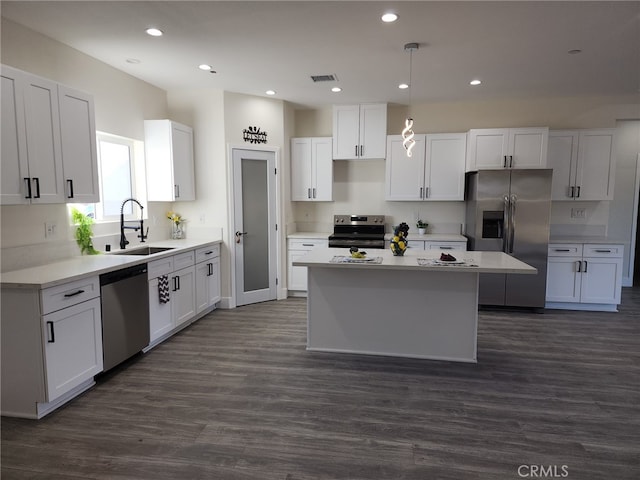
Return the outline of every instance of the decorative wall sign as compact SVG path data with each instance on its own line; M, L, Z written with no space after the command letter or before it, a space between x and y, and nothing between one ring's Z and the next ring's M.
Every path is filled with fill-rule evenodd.
M253 126L249 126L247 129L243 130L243 137L245 142L249 142L255 144L267 143L267 132L261 132L259 127Z

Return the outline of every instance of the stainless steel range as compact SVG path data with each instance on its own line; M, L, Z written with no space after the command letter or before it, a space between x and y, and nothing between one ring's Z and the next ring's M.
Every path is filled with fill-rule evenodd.
M360 249L385 249L384 233L385 235L384 215L334 215L334 230L333 234L329 236L329 247L343 248L356 247Z

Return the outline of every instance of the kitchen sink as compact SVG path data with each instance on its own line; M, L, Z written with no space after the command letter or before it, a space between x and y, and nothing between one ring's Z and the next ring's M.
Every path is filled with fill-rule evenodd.
M118 255L129 255L146 256L174 249L176 247L143 247L141 248L136 248L129 250L122 250L112 253Z

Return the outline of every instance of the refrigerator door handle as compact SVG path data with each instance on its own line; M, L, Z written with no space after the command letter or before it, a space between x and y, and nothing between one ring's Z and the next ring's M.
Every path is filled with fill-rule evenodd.
M513 253L514 251L515 232L516 224L516 212L517 194L511 194L510 201L510 205L511 209L510 216L509 237L510 235L509 243L510 245L508 253Z
M502 250L504 253L508 253L508 241L510 233L510 201L508 195L504 195L503 198L504 203L503 212L503 221L504 231L502 235L503 243Z

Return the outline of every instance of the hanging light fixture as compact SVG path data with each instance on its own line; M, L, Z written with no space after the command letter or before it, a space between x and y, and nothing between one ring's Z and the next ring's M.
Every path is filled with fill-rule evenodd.
M415 144L413 128L413 119L408 116L405 120L405 125L402 131L403 145L407 153L408 158L412 156L412 150ZM408 87L409 91L409 107L411 103L412 75L412 59L413 51L419 48L419 43L408 43L404 45L404 50L409 52L410 56L409 81Z

